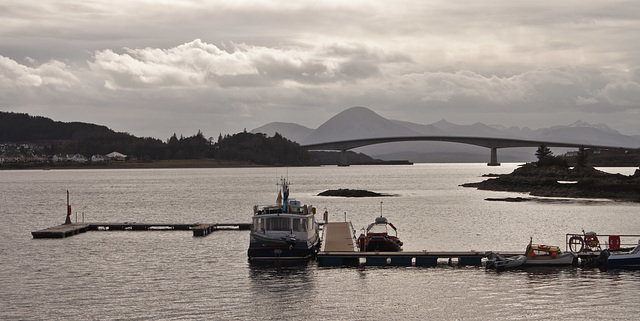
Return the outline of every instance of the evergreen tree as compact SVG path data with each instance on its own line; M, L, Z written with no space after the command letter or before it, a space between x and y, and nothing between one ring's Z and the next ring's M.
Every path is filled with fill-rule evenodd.
M577 167L586 167L588 158L588 153L585 149L583 145L579 149L579 150L576 157Z
M553 156L553 155L552 151L548 147L543 144L539 146L535 154L538 159L538 161L541 161L545 159Z

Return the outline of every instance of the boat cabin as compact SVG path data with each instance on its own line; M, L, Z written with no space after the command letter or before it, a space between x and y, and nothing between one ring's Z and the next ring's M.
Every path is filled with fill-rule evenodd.
M277 214L284 213L297 214L308 215L311 211L311 213L315 214L315 208L311 206L303 205L298 201L294 199L290 199L285 203L287 206L275 205L267 206L260 207L256 205L254 207L254 215L271 214Z
M261 216L257 215L253 217L252 226L252 231L255 232L281 231L292 232L305 232L314 230L313 224L314 222L312 217L298 217L298 216L282 214L283 215L277 215Z

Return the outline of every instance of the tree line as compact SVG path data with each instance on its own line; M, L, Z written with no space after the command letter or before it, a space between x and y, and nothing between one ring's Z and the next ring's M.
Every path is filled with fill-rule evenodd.
M73 154L77 153L88 156L116 151L141 160L177 160L206 158L235 161L244 161L266 165L307 165L317 163L317 159L297 144L276 133L272 138L262 134L255 134L244 132L231 135L219 136L215 142L212 137L207 139L201 131L194 135L188 137L173 135L166 142L152 137L139 138L127 133L116 132L104 126L78 122L66 123L56 121L43 117L17 113L0 112L0 142L9 143L37 143L45 146L44 153L51 155L60 154Z

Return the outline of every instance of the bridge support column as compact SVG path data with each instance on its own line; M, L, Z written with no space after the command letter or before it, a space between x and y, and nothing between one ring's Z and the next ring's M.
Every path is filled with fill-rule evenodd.
M349 166L347 155L347 150L341 150L340 155L340 161L338 165L339 166Z
M486 165L491 166L500 166L500 164L497 159L497 147L491 147L491 155L490 162Z

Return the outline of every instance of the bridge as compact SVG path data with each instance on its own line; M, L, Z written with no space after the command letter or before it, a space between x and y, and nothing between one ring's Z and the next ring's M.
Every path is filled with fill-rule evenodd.
M347 150L370 145L394 142L417 141L433 141L450 142L467 144L490 148L491 152L489 166L500 166L497 157L497 149L502 148L529 147L538 147L542 145L549 147L580 148L580 147L592 149L616 149L625 150L630 148L615 146L594 145L574 143L556 142L540 141L516 139L468 136L401 136L399 137L390 137L359 139L339 141L302 145L301 147L310 151L323 151L332 150L341 152L341 165L348 165L347 154Z

